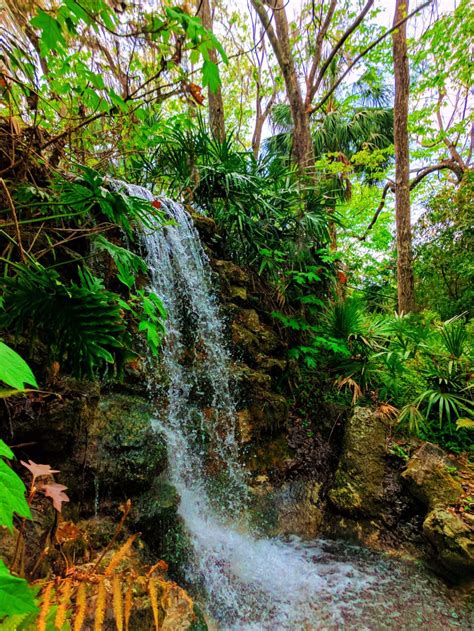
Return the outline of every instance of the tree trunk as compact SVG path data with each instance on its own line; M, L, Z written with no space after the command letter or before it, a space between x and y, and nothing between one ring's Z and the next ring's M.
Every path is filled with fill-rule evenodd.
M209 121L211 131L214 137L221 141L225 139L225 129L224 108L221 88L220 85L214 93L208 87L208 99ZM198 14L201 18L204 27L209 31L213 31L213 21L210 0L200 0L200 6ZM217 63L217 54L214 48L209 53L210 62Z
M412 312L415 308L413 271L412 260L412 240L410 202L409 160L408 119L409 83L409 69L407 53L406 22L394 31L392 36L395 90L394 111L395 180L395 208L396 224L397 260L398 310L404 313ZM396 0L394 20L394 25L405 17L408 11L409 0Z
M260 0L252 0L253 5L266 31L282 73L289 103L293 122L293 145L292 152L293 158L301 174L310 174L314 167L315 160L313 144L311 135L309 114L306 110L305 104L298 79L295 62L291 52L289 29L284 0L269 0L268 4L272 9L275 26L274 30L265 8Z

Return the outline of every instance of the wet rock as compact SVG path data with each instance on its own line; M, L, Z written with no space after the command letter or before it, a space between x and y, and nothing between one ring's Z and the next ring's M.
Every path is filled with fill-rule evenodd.
M237 411L236 416L236 422L239 438L239 442L242 444L246 444L251 443L253 434L253 419L251 414L248 409Z
M339 511L353 515L370 516L376 516L379 512L384 493L384 481L386 461L386 428L379 416L372 410L368 408L356 407L345 428L342 453L336 473L334 486L329 493L329 497L332 503Z
M232 285L230 287L230 295L231 299L240 303L244 303L248 300L247 290L244 286Z
M273 352L281 346L281 342L276 334L271 327L262 323L256 311L252 309L242 309L237 314L231 326L232 343L246 354L255 362L262 356Z
M425 442L412 457L408 463L406 470L402 473L402 477L405 481L410 492L427 508L431 509L437 506L445 506L457 503L463 492L461 484L451 473L456 470L455 464L439 446Z
M423 532L436 549L439 560L446 570L462 580L474 579L474 515L467 514L462 517L453 510L441 508L435 508L428 515L423 524Z
M117 394L110 394L101 399L97 411L99 428L97 458L99 462L90 464L97 466L97 474L102 493L121 489L123 494L136 495L150 486L150 481L159 475L166 465L166 446L162 438L151 428L151 419L153 415L152 405L146 400L135 395Z
M310 480L302 480L287 483L280 491L278 518L277 534L286 535L297 535L301 537L310 539L318 536L323 519L323 512L319 506L319 497L322 486L320 483Z
M249 281L249 274L237 265L230 261L218 259L213 259L211 262L213 268L219 275L222 280L230 284L239 285L246 285Z
M217 227L215 221L211 218L191 210L190 214L194 224L199 233L199 234L204 241L211 239L216 235L217 231Z

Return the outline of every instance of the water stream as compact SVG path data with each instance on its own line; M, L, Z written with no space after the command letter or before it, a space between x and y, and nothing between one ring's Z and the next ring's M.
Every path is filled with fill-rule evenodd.
M183 207L176 202L161 200L163 208L175 223L145 236L144 240L151 274L151 288L162 298L168 313L167 332L162 354L162 374L167 380L166 415L155 420L157 431L164 433L167 441L170 477L180 496L179 512L184 521L194 549L193 561L187 569L189 581L206 594L204 607L220 631L267 631L345 629L349 630L416 629L427 627L433 631L470 627L465 613L454 605L444 584L414 565L392 560L346 543L318 540L308 543L297 539L264 538L253 535L245 520L246 490L245 475L239 465L239 452L235 429L235 406L231 364L218 303L212 289L210 268L197 232ZM129 194L152 200L153 196L144 188L126 185Z

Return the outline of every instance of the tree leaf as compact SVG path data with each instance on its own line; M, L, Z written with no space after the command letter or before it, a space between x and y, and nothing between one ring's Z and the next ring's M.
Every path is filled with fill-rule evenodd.
M24 462L25 461L20 461L22 465L28 469L33 475L33 483L38 477L45 476L49 476L55 473L59 473L59 470L55 470L51 469L50 465L44 464L38 464L32 461L33 460L28 460L28 463Z
M27 383L38 388L36 380L29 366L21 357L21 356L8 346L0 341L0 380L15 389L22 390Z
M4 460L0 458L0 526L6 526L11 532L13 528L13 515L15 513L22 517L31 518L30 510L25 497L26 489L22 481L19 477L8 465ZM13 454L1 439L0 441L0 455L10 458Z
M204 61L203 68L202 66L203 84L205 86L209 86L211 92L215 93L219 87L221 83L218 69L217 65L210 61Z
M43 50L46 52L57 50L65 46L66 43L61 30L61 27L58 21L50 15L41 9L40 9L35 17L30 21L31 25L42 30L41 37L41 42Z
M33 612L36 612L38 609L34 601L34 594L26 580L12 575L3 561L0 559L0 616L21 614Z
M51 498L53 503L54 508L60 513L62 509L62 503L70 501L68 496L63 492L68 488L62 484L54 483L49 484L45 485L41 488L44 492L45 496Z

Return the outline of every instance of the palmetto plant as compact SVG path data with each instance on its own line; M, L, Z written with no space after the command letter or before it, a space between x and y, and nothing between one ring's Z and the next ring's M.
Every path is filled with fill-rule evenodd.
M0 315L0 326L14 329L17 334L35 331L48 348L51 360L57 361L66 369L77 375L92 375L106 363L114 363L124 349L125 326L118 301L119 296L105 289L102 283L85 268L78 270L78 282L64 283L56 271L37 265L31 268L19 264L15 278L2 278L3 292L3 311Z

